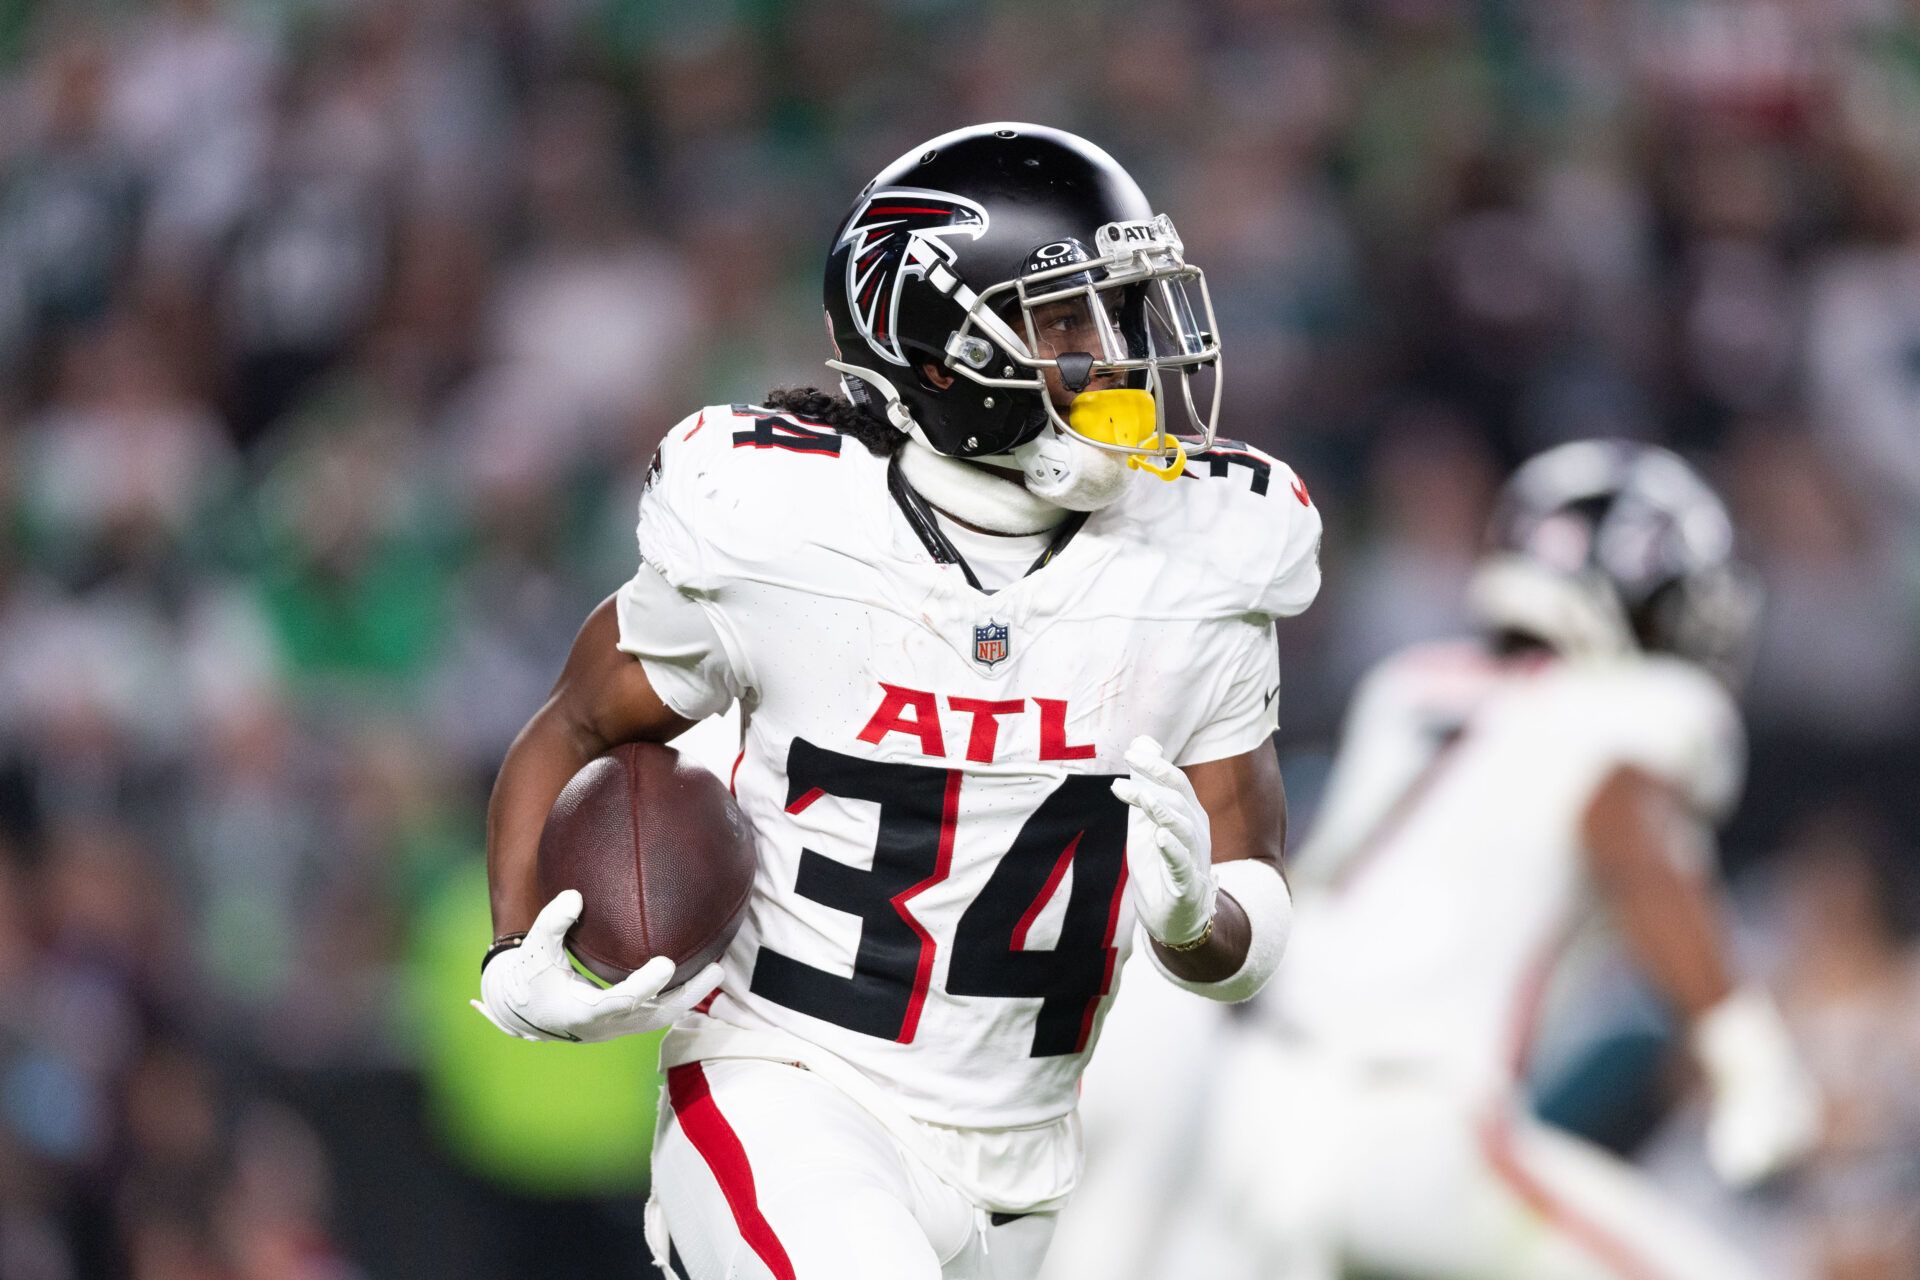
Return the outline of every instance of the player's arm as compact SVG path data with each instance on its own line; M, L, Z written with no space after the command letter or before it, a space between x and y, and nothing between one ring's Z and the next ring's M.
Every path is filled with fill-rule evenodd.
M1130 776L1115 782L1114 791L1133 808L1129 819L1128 866L1135 908L1156 966L1175 984L1217 1001L1241 1001L1256 995L1279 964L1291 923L1291 896L1279 865L1285 837L1285 797L1272 744L1279 676L1274 620L1295 616L1309 606L1319 587L1320 515L1285 465L1254 453L1270 484L1240 497L1222 492L1237 514L1227 527L1271 554L1246 561L1259 566L1253 599L1236 601L1231 617L1239 624L1217 632L1220 644L1197 667L1194 694L1207 708L1196 732L1169 757L1154 740L1139 737L1124 753Z
M1642 769L1621 767L1602 783L1583 818L1589 869L1628 944L1651 979L1688 1020L1693 1048L1708 1078L1712 1096L1707 1145L1716 1168L1735 1186L1759 1181L1803 1155L1817 1136L1818 1097L1793 1048L1778 1014L1764 990L1736 987L1709 868L1710 839L1703 823L1674 788Z
M1268 741L1240 755L1181 768L1169 763L1150 739L1141 738L1125 754L1131 776L1114 783L1115 793L1133 807L1127 855L1137 911L1159 968L1178 984L1214 999L1237 1002L1256 994L1278 963L1290 921L1290 896L1280 866L1285 837L1285 796L1276 757Z
M492 791L487 822L488 875L495 937L526 931L543 905L537 886L536 857L539 838L551 805L569 780L588 763L619 744L643 741L666 742L693 724L671 710L655 692L641 662L620 648L614 596L594 608L579 632L549 698L522 729L508 751Z
M506 1034L529 1040L599 1041L667 1026L717 984L720 970L715 964L671 993L665 990L675 967L670 957L656 957L617 985L602 989L573 972L564 951L564 936L582 910L581 894L569 889L543 905L537 883L537 845L547 814L566 783L591 760L623 742L668 740L692 724L666 706L654 691L640 660L621 650L613 597L588 615L549 698L513 741L496 781L488 811L488 869L495 938L482 960L481 999L470 1003Z
M1623 766L1601 785L1585 814L1584 833L1590 869L1625 938L1649 977L1691 1023L1723 1000L1733 991L1721 922L1710 884L1703 870L1706 837L1700 823L1672 788L1642 770Z

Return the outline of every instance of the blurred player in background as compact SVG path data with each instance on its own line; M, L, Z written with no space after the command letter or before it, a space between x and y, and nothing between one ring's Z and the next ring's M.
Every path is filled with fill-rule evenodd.
M1628 443L1588 442L1559 447L1530 461L1511 479L1495 517L1495 548L1474 577L1471 602L1487 633L1480 643L1419 646L1383 662L1358 691L1322 811L1299 858L1300 914L1287 958L1249 1028L1205 1027L1149 989L1123 1021L1151 1011L1176 1060L1204 1052L1213 1084L1204 1139L1115 1137L1119 1161L1156 1156L1187 1195L1170 1207L1141 1194L1142 1174L1101 1169L1106 1133L1090 1132L1095 1177L1085 1223L1149 1219L1195 1243L1157 1253L1163 1263L1216 1246L1207 1274L1335 1280L1344 1269L1453 1280L1738 1280L1753 1269L1618 1160L1527 1115L1518 1087L1555 961L1576 932L1606 913L1655 983L1683 1015L1710 1092L1708 1157L1730 1185L1749 1187L1795 1161L1817 1138L1819 1103L1766 992L1739 986L1730 970L1713 891L1711 828L1736 800L1744 749L1729 686L1742 665L1757 600L1733 554L1731 522L1717 497L1673 454ZM1090 1076L1089 1105L1116 1117L1115 1089L1148 1116L1193 1081L1125 1079L1137 1066L1121 1054ZM1141 1275L1169 1273L1148 1239L1133 1260ZM1091 1275L1063 1250L1057 1276Z
M901 156L862 191L837 233L826 271L827 316L845 396L781 392L766 406L709 406L668 433L640 504L640 571L585 624L553 697L516 740L494 788L488 856L497 937L483 964L481 1010L504 1030L531 1039L595 1040L672 1025L647 1231L661 1265L682 1277L1018 1278L1033 1275L1080 1165L1075 1089L1137 922L1154 963L1176 983L1217 1000L1246 999L1272 974L1291 910L1278 865L1286 811L1271 739L1278 682L1274 619L1302 611L1317 592L1320 520L1302 484L1271 457L1214 437L1220 351L1204 283L1174 231L1112 158L1076 136L1028 125L986 125L941 136ZM555 796L579 767L619 742L666 739L738 703L744 732L731 776L762 855L746 922L719 966L672 992L664 957L606 991L570 971L560 941L583 905L572 891L542 906L534 870L539 833ZM1164 414L1183 413L1198 433L1185 442L1166 432Z

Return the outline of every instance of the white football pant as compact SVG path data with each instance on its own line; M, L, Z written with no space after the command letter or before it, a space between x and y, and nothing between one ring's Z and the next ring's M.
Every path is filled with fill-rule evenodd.
M1223 1051L1240 1033L1217 1003L1174 986L1155 970L1151 959L1137 950L1121 970L1118 992L1082 1079L1080 1106L1086 1150L1085 1170L1061 1219L1041 1280L1214 1280L1215 1272L1180 1225L1190 1208L1181 1189L1197 1175L1207 1114L1218 1101L1214 1074Z
M1188 1202L1197 1218L1218 1212L1218 1228L1244 1247L1251 1275L1277 1280L1337 1280L1346 1266L1425 1280L1760 1280L1756 1266L1687 1215L1627 1163L1530 1117L1514 1097L1475 1098L1415 1065L1356 1064L1247 1036L1223 1064L1202 1162Z
M648 1238L657 1258L675 1280L1032 1280L1048 1247L1056 1214L1039 1213L1010 1218L981 1209L944 1180L847 1094L801 1067L766 1060L728 1059L671 1067L653 1152L653 1190L647 1213Z

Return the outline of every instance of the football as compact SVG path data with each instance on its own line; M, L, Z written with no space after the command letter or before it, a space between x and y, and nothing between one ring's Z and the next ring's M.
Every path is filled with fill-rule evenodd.
M538 851L538 872L544 901L571 887L581 892L584 910L566 939L575 960L604 981L617 982L659 954L674 959L676 986L722 954L743 920L757 862L749 825L723 782L663 744L625 744L583 767L560 792L545 822Z

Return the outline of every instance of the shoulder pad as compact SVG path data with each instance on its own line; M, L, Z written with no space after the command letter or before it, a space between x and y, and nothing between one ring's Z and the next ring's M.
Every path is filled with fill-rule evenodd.
M1737 798L1745 774L1746 748L1740 715L1730 693L1703 669L1670 657L1652 656L1602 664L1567 664L1561 682L1578 704L1564 709L1572 733L1593 733L1596 747L1611 764L1637 767L1672 785L1706 817L1722 818Z
M1211 449L1189 454L1183 474L1172 482L1139 481L1118 514L1133 527L1133 536L1163 553L1167 565L1159 589L1169 599L1184 602L1185 610L1210 614L1292 616L1308 608L1318 591L1321 519L1304 485L1289 466L1261 450L1235 441L1219 440Z
M1417 642L1380 660L1361 679L1355 691L1355 700L1374 693L1389 701L1417 704L1463 704L1473 701L1497 685L1504 672L1499 662L1482 642L1456 638Z
M817 501L822 489L852 484L874 459L863 446L829 426L755 405L711 405L682 420L665 435L651 462L639 506L638 537L641 557L684 591L714 590L719 559L751 559L756 548L790 545L807 536L807 523L845 510L836 503ZM793 501L797 493L806 493L808 502Z

